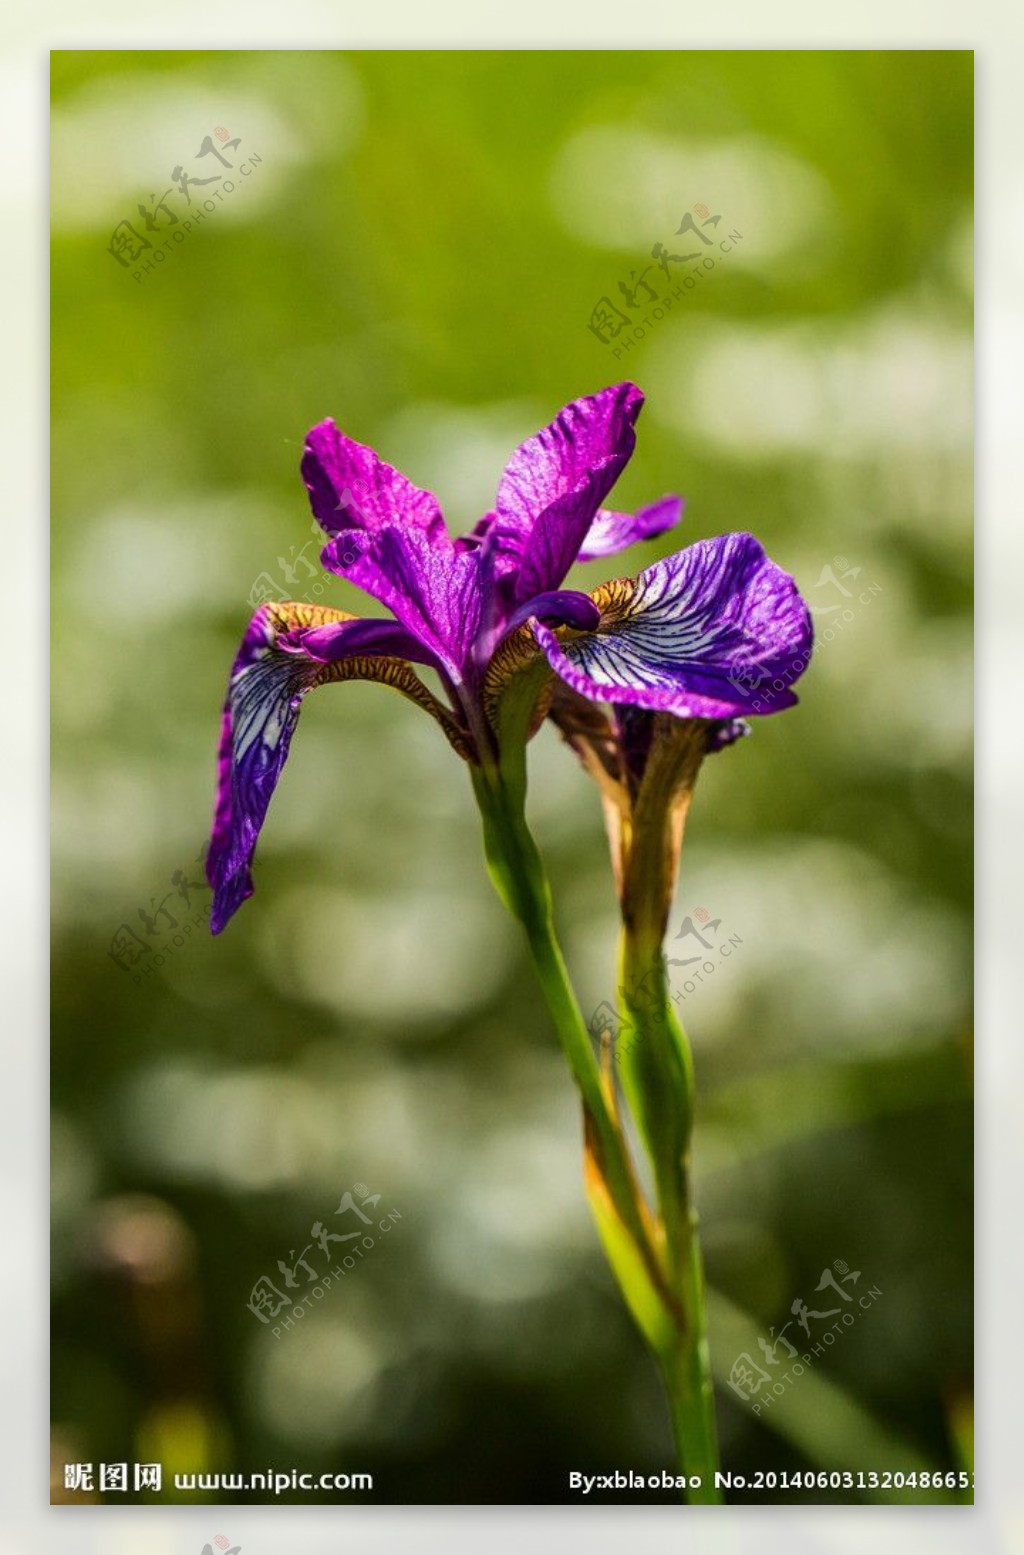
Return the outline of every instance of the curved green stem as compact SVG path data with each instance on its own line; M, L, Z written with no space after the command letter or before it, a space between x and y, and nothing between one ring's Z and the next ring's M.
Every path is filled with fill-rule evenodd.
M659 941L625 926L620 937L619 966L619 1010L623 1027L615 1057L615 1068L650 1159L665 1230L666 1253L672 1273L678 1278L686 1264L687 1172L694 1103L694 1077L689 1045L678 1024L669 996Z
M499 896L524 928L531 959L583 1104L586 1191L608 1259L627 1303L659 1366L667 1390L680 1469L689 1482L685 1498L693 1503L718 1503L716 1435L706 1333L706 1307L699 1243L689 1189L689 1144L693 1112L693 1074L688 1045L669 999L658 940L655 977L643 994L643 1015L651 1040L637 1042L622 1073L623 1088L652 1161L660 1214L654 1217L642 1193L619 1118L614 1078L600 1067L554 931L551 896L542 862L525 819L525 771L518 761L473 767L473 784L482 815L488 867ZM625 930L622 957L624 1013L640 1011L635 979L648 937Z
M540 856L526 823L521 791L495 767L473 769L474 787L484 823L485 852L491 877L503 902L523 926L531 959L583 1104L588 1196L608 1252L634 1315L651 1343L670 1332L672 1295L665 1281L655 1246L655 1229L641 1191L615 1109L614 1089L601 1070L556 937L550 892Z

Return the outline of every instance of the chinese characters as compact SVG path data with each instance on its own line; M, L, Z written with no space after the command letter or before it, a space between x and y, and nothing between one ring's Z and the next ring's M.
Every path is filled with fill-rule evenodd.
M136 1493L147 1491L158 1493L162 1485L162 1466L158 1463L120 1463L65 1463L64 1468L64 1490L86 1494L97 1490L101 1493L127 1493L131 1487ZM129 1468L133 1473L129 1481Z
M187 944L195 926L203 926L209 917L212 900L200 905L197 900L200 893L211 893L202 866L208 846L206 842L191 867L176 869L166 882L172 889L154 894L119 925L112 937L108 954L115 965L132 976L132 980L137 986L172 955Z
M239 180L248 179L263 158L255 153L232 162L224 153L230 150L236 158L242 137L231 137L226 127L218 126L211 135L205 135L192 158L193 163L204 165L199 173L189 173L180 162L169 173L170 185L159 195L153 191L137 205L137 219L122 219L114 229L106 251L139 284L174 252L174 245L182 245L200 223L216 212L225 195L231 195L240 185L218 168L237 175ZM173 197L177 206L167 203Z
M790 1306L791 1317L777 1332L774 1326L769 1328L769 1337L758 1336L759 1361L748 1351L742 1352L733 1362L727 1381L734 1394L759 1414L777 1398L783 1396L794 1381L813 1365L860 1316L871 1308L883 1292L876 1286L860 1287L861 1270L850 1270L844 1260L836 1260L831 1267L823 1269L812 1294L822 1299L812 1306L798 1295ZM781 1359L778 1352L781 1345L784 1351Z
M376 1245L376 1238L367 1231L374 1224L366 1209L376 1209L381 1199L380 1193L370 1194L367 1185L358 1183L343 1193L328 1223L316 1218L308 1232L309 1239L301 1249L290 1248L286 1258L277 1259L277 1272L273 1277L263 1274L256 1280L246 1304L250 1312L264 1325L271 1326L276 1339L305 1315L312 1302L324 1299L332 1284L341 1278ZM376 1230L386 1234L401 1217L400 1211L391 1210L376 1222ZM323 1258L323 1268L317 1266L317 1253ZM334 1227L334 1217L341 1217L338 1228ZM345 1251L334 1252L335 1243Z
M300 550L291 545L288 557L278 555L276 563L281 579L280 583L269 570L262 571L253 582L248 595L248 605L254 611L267 602L285 599L298 603L315 604L332 580L316 562L324 542L324 529L316 518L309 524L315 539L307 542ZM361 514L362 489L346 487L335 507L357 517ZM348 549L341 551L338 560L346 566L356 560L358 540L353 534ZM308 585L310 579L314 580L303 595L299 591L300 585Z
M869 606L882 591L882 586L875 581L861 588L857 582L862 571L861 566L851 566L845 556L837 555L821 571L811 590L824 591L810 607L816 626L817 646L831 641L857 618L857 607ZM752 711L762 713L799 677L809 662L810 649L807 654L798 656L781 668L752 662L728 678L739 689L758 693L752 704Z
M629 278L618 280L615 299L610 293L598 298L591 312L588 328L602 344L611 347L616 361L646 334L653 322L660 322L676 301L682 301L716 265L715 249L721 255L728 254L743 237L738 231L730 231L724 238L718 235L721 213L712 214L708 206L699 202L684 214L674 236L688 239L669 250L660 240L652 245L649 256L657 264L630 271ZM647 278L652 271L662 273L665 279L658 284L666 289L659 293ZM688 251L675 252L676 247Z
M668 950L677 949L680 955L665 954L637 979L632 990L621 988L618 993L633 1011L641 1011L639 1021L625 1020L608 999L596 1007L587 1024L591 1034L597 1041L606 1040L615 1045L615 1062L620 1062L623 1054L631 1051L644 1037L645 1001L650 1005L650 1018L657 1022L661 1017L657 1008L660 973L672 988L675 977L681 982L681 989L671 995L674 1003L681 1004L713 973L721 960L728 960L743 942L740 935L726 935L721 932L722 918L713 918L707 909L699 907L683 918ZM699 947L695 955L681 954ZM669 968L683 969L674 974Z

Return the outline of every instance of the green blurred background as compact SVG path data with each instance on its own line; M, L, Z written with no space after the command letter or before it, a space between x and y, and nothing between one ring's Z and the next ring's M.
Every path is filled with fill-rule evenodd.
M298 465L305 430L327 415L438 495L456 531L487 510L506 455L569 399L630 375L649 397L616 507L683 492L685 539L751 528L815 605L819 647L796 708L705 766L691 816L674 919L701 907L742 943L684 1003L702 1099L696 1149L727 1469L958 1469L969 1452L972 1355L972 1115L970 1103L972 58L968 52L290 53L57 52L53 57L54 1434L59 1487L63 1462L163 1461L164 1471L369 1470L378 1502L568 1501L567 1472L670 1467L669 1425L655 1376L604 1267L580 1188L578 1120L567 1075L517 937L486 882L467 773L420 710L374 686L332 687L309 699L258 856L256 896L217 942L206 931L200 852L209 827L220 700L254 589L379 613L339 579L321 580ZM596 792L550 728L532 745L532 815L553 876L565 944L587 1009L612 994L615 905ZM838 1261L882 1294L760 1417L726 1385L733 1360L783 1323ZM366 1258L279 1338L246 1307L254 1283L297 1254L356 1184L380 1196ZM601 297L625 307L619 281L667 289L650 250L692 251L677 226L698 205L741 236L644 335L604 342L587 326ZM232 177L199 147L215 128L238 183L140 282L108 250L113 230L153 197L188 216L171 171ZM675 548L667 537L573 576L585 588ZM882 1489L771 1494L798 1502L886 1499Z

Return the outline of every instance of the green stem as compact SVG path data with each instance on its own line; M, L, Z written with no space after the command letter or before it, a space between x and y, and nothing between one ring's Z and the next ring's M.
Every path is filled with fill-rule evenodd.
M651 1162L665 1231L666 1251L670 1268L678 1279L686 1265L687 1167L694 1108L694 1078L689 1045L679 1026L669 998L659 938L625 927L621 933L619 959L619 1008L624 1027L616 1055L616 1069Z
M714 1400L707 1335L706 1298L696 1212L692 1197L690 1148L695 1104L694 1074L690 1047L671 1000L661 952L660 930L648 925L648 933L629 927L622 930L620 1008L635 1030L622 1046L620 1073L649 1152L664 1226L669 1276L681 1319L657 1356L669 1400L673 1431L681 1470L688 1477L699 1476L700 1486L686 1492L692 1503L718 1504L722 1499L714 1484L718 1461Z
M609 1087L604 1083L588 1031L573 990L555 931L550 892L540 856L526 823L521 794L495 767L473 769L474 788L484 821L485 847L492 879L504 903L523 926L534 969L582 1100L588 1140L616 1211L631 1236L653 1286L661 1286L662 1277L652 1245L649 1219L621 1129L615 1116Z
M718 1456L714 1401L706 1327L706 1299L701 1255L695 1220L691 1217L688 1265L683 1277L682 1299L688 1319L688 1329L678 1335L676 1344L661 1354L658 1358L669 1401L673 1431L681 1472L689 1478L699 1478L700 1485L686 1490L687 1499L693 1504L721 1504L722 1496L715 1483Z
M689 1049L668 996L658 942L656 959L660 980L645 1002L645 1013L658 1013L658 1040L637 1044L638 1060L623 1076L627 1099L639 1112L638 1123L652 1158L661 1216L653 1220L640 1188L619 1120L612 1077L602 1074L556 937L550 892L543 865L524 816L525 773L509 763L507 770L490 764L473 768L474 789L483 818L487 863L499 896L524 928L533 965L583 1103L589 1198L608 1257L624 1296L658 1364L667 1391L681 1473L700 1482L685 1491L688 1502L711 1505L721 1500L714 1481L717 1464L714 1405L708 1361L705 1296L696 1222L689 1195L689 1143L693 1110L693 1077ZM625 991L633 988L640 946L633 934L624 935L622 964Z

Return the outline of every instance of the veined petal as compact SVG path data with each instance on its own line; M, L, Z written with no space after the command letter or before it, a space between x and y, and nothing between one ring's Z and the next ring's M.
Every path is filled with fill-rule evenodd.
M331 418L315 426L307 436L301 468L314 516L331 538L346 530L375 532L389 523L416 529L442 549L451 549L451 543L437 499L429 492L416 487L403 474L380 459L372 449L353 440L340 431Z
M311 689L332 680L367 679L389 684L433 714L459 755L470 757L465 741L451 717L403 659L367 651L328 663L317 661L295 645L295 635L303 629L317 629L357 619L323 607L290 602L262 605L250 621L231 673L223 716L218 768L218 791L211 843L207 859L207 876L215 894L210 929L218 934L252 891L251 860L267 810L286 759L303 698ZM292 638L291 646L281 647L282 639Z
M480 621L481 603L479 550L456 551L451 547L437 547L423 531L387 524L373 535L357 537L359 555L351 555L351 540L343 534L325 546L321 558L325 567L341 574L388 607L396 618L453 680L461 680Z
M809 663L813 635L810 614L792 578L773 563L753 535L740 533L701 541L641 572L635 579L616 579L591 594L603 613L600 626L593 632L571 637L535 621L532 629L555 672L579 693L592 699L665 711L684 718L724 719L777 712L797 701L790 687Z
M533 596L558 587L575 558L599 507L631 455L635 444L634 425L644 400L640 390L627 381L568 404L551 423L514 452L499 484L494 521L488 526L482 550L488 560L489 576L496 580L515 573L514 604L523 604Z
M685 503L683 499L674 495L667 495L656 502L638 510L634 516L604 509L599 510L590 526L577 557L577 561L584 562L616 554L641 540L651 538L679 524Z

